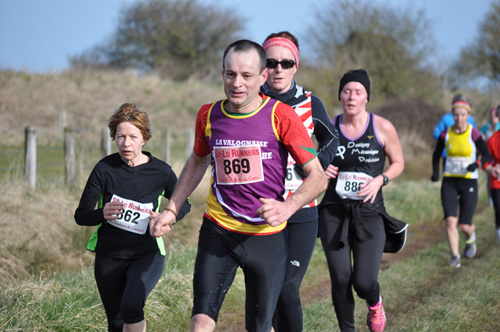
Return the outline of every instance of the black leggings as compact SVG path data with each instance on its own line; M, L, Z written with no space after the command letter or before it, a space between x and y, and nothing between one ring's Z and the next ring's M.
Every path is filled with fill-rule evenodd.
M155 255L143 257L136 259L115 259L96 254L95 263L95 278L108 321L108 332L121 332L123 328L123 323L132 324L140 322L144 319L144 307L147 297L162 275L165 258L159 253Z
M495 212L495 224L496 228L500 228L500 189L492 189L491 191L491 195Z
M299 332L303 330L303 318L299 292L301 283L308 267L314 248L318 232L318 220L302 223L288 223L287 227L288 233L288 245L289 251L285 279L280 295L275 313L273 319L273 327L275 332Z
M383 251L386 238L383 219L380 215L361 211L361 217L365 226L374 236L370 239L360 242L355 235L353 229L349 229L348 239L343 248L339 248L336 242L340 238L342 227L347 227L347 222L344 226L345 211L341 205L328 205L320 209L319 224L319 232L329 269L332 286L332 298L339 326L342 332L350 332L355 331L354 318L355 303L352 290L353 287L358 296L372 306L378 303L380 295L380 290L378 282L378 275Z

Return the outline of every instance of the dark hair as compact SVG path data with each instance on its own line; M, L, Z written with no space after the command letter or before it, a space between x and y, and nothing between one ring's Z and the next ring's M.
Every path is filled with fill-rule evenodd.
M108 127L110 130L110 137L114 140L117 131L117 127L120 123L124 122L128 122L134 125L140 130L144 140L146 142L152 137L151 126L150 120L148 114L138 109L135 104L123 103L114 113L108 120Z
M339 87L339 91L338 96L340 101L340 96L343 88L346 84L352 81L355 81L361 83L365 88L367 92L367 99L369 102L370 96L370 81L367 73L365 69L358 69L354 70L350 70L344 74L340 81Z
M298 50L299 48L299 43L296 37L288 31L282 31L275 33L271 33L265 40L264 42L272 38L279 37L288 39L294 43Z
M496 115L498 117L500 117L500 103L496 108L495 116Z
M452 106L455 102L459 101L463 101L467 103L472 107L472 106L469 100L465 95L461 94L458 94L454 96L452 100Z
M260 59L260 73L265 70L266 66L266 53L262 46L254 42L249 40L243 39L244 40L239 40L232 43L228 46L226 48L224 51L222 62L223 69L225 69L225 59L228 53L232 50L235 52L247 52L253 49L256 50Z

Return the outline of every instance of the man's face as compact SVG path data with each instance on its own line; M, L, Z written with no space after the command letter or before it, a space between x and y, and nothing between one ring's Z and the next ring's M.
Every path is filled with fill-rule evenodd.
M260 88L267 79L267 68L260 73L260 59L256 50L253 49L245 52L236 52L232 50L226 55L223 73L224 91L229 101L229 111L237 113L249 113L259 107L262 101L259 95Z

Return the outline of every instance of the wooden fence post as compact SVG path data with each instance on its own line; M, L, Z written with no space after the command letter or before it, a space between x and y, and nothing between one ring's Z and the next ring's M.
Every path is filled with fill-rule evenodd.
M72 188L74 185L76 176L75 171L76 162L75 153L75 142L74 133L72 128L65 128L64 133L64 146L65 168L65 182L68 187Z
M171 160L171 131L168 129L163 132L164 133L164 137L163 141L165 142L164 159L166 163L170 164Z
M188 127L186 130L186 137L185 154L187 160L193 152L194 142L195 131L194 127Z
M58 129L59 135L59 140L63 140L65 135L66 121L66 112L65 110L61 110L59 113L59 125Z
M102 157L105 157L111 154L112 149L111 146L111 142L110 131L108 127L107 126L102 128L101 133L101 151Z
M36 131L34 127L30 126L25 128L25 161L24 178L29 184L31 188L35 188L36 182L36 159L37 155L36 146Z

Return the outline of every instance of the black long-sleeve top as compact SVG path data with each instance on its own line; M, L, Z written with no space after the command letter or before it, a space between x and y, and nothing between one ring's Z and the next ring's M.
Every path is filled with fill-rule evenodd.
M158 212L161 201L161 197L170 198L177 183L177 177L169 165L152 156L149 152L142 151L149 157L149 162L133 167L126 164L117 153L107 156L97 163L90 175L81 197L79 205L75 212L74 218L78 225L89 226L99 225L89 241L87 248L109 257L125 259L130 258L135 258L157 252L159 248L158 240L150 236L148 229L145 234L137 234L116 227L106 222L103 212L103 206L110 201L114 194L126 199L142 203L153 203L152 211ZM189 198L178 212L178 220L184 217L190 210Z
M339 141L338 131L333 124L322 101L316 96L311 94L311 109L314 128L313 133L318 143L317 156L324 170L328 169L327 168L334 158L338 147ZM294 80L291 88L287 92L281 93L275 93L269 90L267 84L264 84L261 91L272 98L280 101L295 108L299 104L305 101L308 97L303 87L297 85ZM303 208L296 212L288 221L289 223L304 222L313 220L318 218L317 208Z

